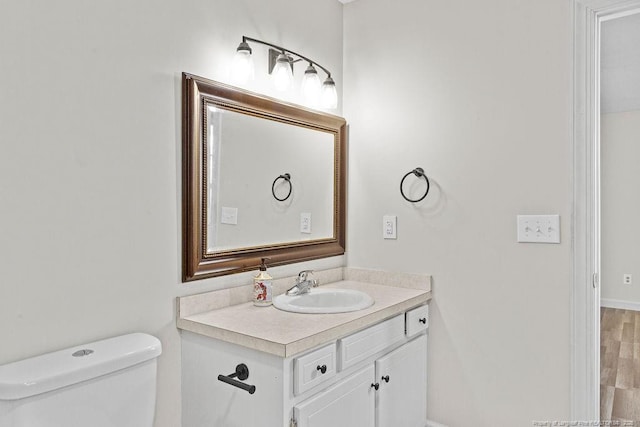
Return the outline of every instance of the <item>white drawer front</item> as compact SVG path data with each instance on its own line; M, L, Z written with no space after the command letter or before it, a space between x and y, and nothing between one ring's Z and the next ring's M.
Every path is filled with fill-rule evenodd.
M303 356L294 359L294 391L296 395L301 394L336 375L336 344L333 343L329 345L316 350Z
M345 369L355 364L399 341L404 339L404 315L398 315L398 316L339 340L340 356L341 369Z
M428 305L423 305L425 306L418 307L406 313L406 334L408 338L428 329L429 321L429 309Z

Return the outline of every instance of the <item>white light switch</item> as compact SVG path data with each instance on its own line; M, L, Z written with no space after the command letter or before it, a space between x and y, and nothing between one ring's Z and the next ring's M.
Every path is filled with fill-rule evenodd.
M383 218L383 239L397 239L397 230L396 232L397 224L397 217L394 215L384 215Z
M307 234L311 234L311 213L301 213L300 216L300 232L303 233Z
M526 242L543 243L560 243L559 215L517 215L517 241L522 243Z
M238 208L226 207L222 207L221 210L221 216L220 220L221 224L226 224L237 225L237 222Z

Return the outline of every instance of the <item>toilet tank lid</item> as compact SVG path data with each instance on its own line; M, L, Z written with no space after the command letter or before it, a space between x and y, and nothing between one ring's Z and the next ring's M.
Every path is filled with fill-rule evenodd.
M158 357L162 351L161 344L158 339L150 335L142 333L132 333L65 349L18 361L0 366L0 400L14 400L36 395L111 373Z

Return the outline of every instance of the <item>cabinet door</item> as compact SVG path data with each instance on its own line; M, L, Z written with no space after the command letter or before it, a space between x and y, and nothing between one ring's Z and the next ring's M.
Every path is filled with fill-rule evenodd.
M294 412L298 427L375 427L374 419L375 391L372 385L374 378L374 366L370 365L326 390L296 406Z
M426 422L427 366L427 338L425 334L421 336L376 361L376 382L380 385L377 394L378 402L376 410L377 427L423 427Z

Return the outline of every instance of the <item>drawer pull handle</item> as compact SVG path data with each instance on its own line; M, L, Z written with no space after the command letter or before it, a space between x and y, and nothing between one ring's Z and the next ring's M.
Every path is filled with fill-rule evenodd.
M385 375L387 376L382 376L381 379L385 381L387 383L389 383L390 378L389 375Z
M316 370L321 372L321 374L325 374L327 370L327 366L325 365L318 365Z
M379 388L379 383L372 383L371 386L373 388L377 391Z
M419 321L421 323L426 324L427 319L425 318L420 318Z

